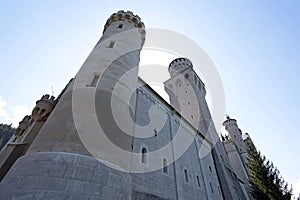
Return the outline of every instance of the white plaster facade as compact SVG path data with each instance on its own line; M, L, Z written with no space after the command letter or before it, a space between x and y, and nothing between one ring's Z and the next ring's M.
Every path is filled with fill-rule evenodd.
M33 113L33 119L25 130L26 139L11 140L10 145L0 153L0 163L4 178L0 184L0 196L4 199L105 199L178 199L182 200L205 199L219 200L224 199L233 200L248 199L243 183L245 177L241 175L238 164L241 160L233 160L240 156L232 155L225 143L225 149L220 139L215 145L210 141L211 136L217 134L215 129L209 125L212 119L205 98L206 93L204 85L193 69L192 63L188 59L182 58L174 60L169 67L171 78L165 82L166 90L170 96L170 105L138 77L139 52L143 45L145 38L144 25L139 17L130 12L119 11L111 16L106 23L103 35L85 62L75 78L71 80L56 100L47 96L53 104L53 108L45 104L48 114L42 112L43 104L38 104ZM83 123L76 127L72 111L74 89L74 85L84 91L84 95L89 96L91 92L96 90L95 102L83 102L79 113L84 117L88 116L90 103L95 103L98 120L104 124L109 132L109 137L124 149L133 152L152 152L171 142L176 135L181 122L184 131L193 138L192 143L182 156L174 162L169 162L169 158L174 157L180 148L180 143L175 143L159 160L161 168L154 171L143 173L132 173L122 172L108 167L95 159L84 145L78 134L78 130L95 130L88 125ZM111 105L108 100L117 101L118 114L121 118L128 115L128 106L134 120L125 123L132 136L139 134L136 125L144 126L148 124L150 119L148 114L151 106L160 107L156 117L159 120L163 116L168 116L162 130L157 131L155 123L146 130L154 135L146 139L124 136L111 120L108 109ZM132 168L133 156L123 156L119 168ZM115 84L123 75L132 70L124 79L118 91L114 91ZM151 164L151 158L141 157L140 167L146 167ZM202 148L210 153L203 157L199 155ZM196 95L198 101L190 102L189 95ZM94 87L101 77L102 85L100 89ZM237 142L237 146L244 152L244 147L242 143ZM138 84L144 85L135 90ZM102 155L107 158L111 155Z

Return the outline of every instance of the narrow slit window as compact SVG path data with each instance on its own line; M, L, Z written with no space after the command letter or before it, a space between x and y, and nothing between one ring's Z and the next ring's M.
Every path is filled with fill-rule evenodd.
M214 193L212 183L210 181L211 192Z
M168 173L167 162L167 160L165 159L163 159L163 171L164 173Z
M22 136L24 134L25 130L22 130L21 134L19 135Z
M196 178L197 180L197 184L199 188L201 187L200 182L199 176L197 174Z
M95 87L97 86L97 83L99 79L99 75L95 75L92 81L90 86Z
M147 151L146 148L142 148L142 157L141 162L145 164L146 162L146 155Z
M187 184L189 182L188 178L188 174L187 169L184 169L185 182L186 180Z
M110 41L108 46L106 47L109 48L113 48L115 44L115 41Z

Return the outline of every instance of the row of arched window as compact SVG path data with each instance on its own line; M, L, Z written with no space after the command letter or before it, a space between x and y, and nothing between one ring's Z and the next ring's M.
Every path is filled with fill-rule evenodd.
M146 153L147 155L147 150L144 146L142 149L142 153L141 162L144 164L146 164L147 160ZM162 169L163 173L168 173L168 167L167 160L165 157L162 162L163 167ZM189 183L189 179L188 170L186 169L183 170L184 178L185 182L188 183ZM199 175L196 175L196 182L198 187L200 188L201 186L200 178ZM211 192L214 193L212 185L212 184L210 181ZM209 165L209 170L212 171L211 165L210 167Z
M187 169L184 169L184 178L186 183L190 182L189 181L189 178ZM200 186L201 188L200 179L199 175L196 175L196 179L197 185L200 189Z
M142 149L142 153L141 162L144 164L146 164L147 160L146 153L147 155L147 150L144 146ZM163 167L163 171L164 173L168 173L167 159L165 158L164 158L162 163Z

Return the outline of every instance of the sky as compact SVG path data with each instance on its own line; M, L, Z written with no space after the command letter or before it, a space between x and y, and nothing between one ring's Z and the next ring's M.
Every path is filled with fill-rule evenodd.
M288 182L293 184L294 193L300 193L300 160L298 155L300 140L299 116L300 106L300 82L299 78L300 68L300 1L247 0L243 1L230 0L226 1L176 1L172 0L114 1L45 0L41 1L35 0L0 0L0 67L1 71L0 86L0 123L12 123L15 127L25 114L30 114L37 100L44 94L48 93L57 96L67 83L74 76L101 36L105 22L110 15L119 10L130 10L139 15L147 28L162 28L178 32L190 38L202 47L213 61L219 73L222 80L226 97L226 113L237 120L239 126L244 133L248 132L258 149L271 160Z

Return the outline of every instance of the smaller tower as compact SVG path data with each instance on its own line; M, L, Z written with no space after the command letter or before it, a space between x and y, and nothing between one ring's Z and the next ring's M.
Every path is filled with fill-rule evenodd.
M168 70L171 76L171 78L164 83L165 87L165 90L168 94L170 99L170 103L186 120L190 121L193 126L197 129L204 135L206 135L211 118L209 112L207 104L205 99L206 91L203 83L193 69L192 63L189 59L185 58L177 58L170 63Z
M236 174L238 178L244 182L244 184L245 188L249 196L250 187L248 174L246 165L247 163L247 154L245 140L244 142L242 132L239 128L235 119L231 119L228 115L223 123L223 127L224 126L228 133L228 136L226 136L226 140L223 143L229 159L231 166L233 170Z
M245 133L245 135L243 135L243 138L246 145L246 147L254 147L255 149L255 146L249 134L250 133Z
M54 108L56 103L55 98L54 96L51 96L47 94L48 95L43 95L41 99L36 102L36 105L32 112L32 115L35 121L37 122L42 121L46 121L51 112Z
M30 126L31 116L27 115L23 118L23 120L19 122L19 125L16 130L15 135L16 138L15 141L20 141L21 137L23 136L25 132Z
M231 119L227 114L227 118L223 123L223 125L227 131L229 135L229 140L231 140L234 144L236 146L237 150L241 156L241 157L243 161L245 165L247 161L247 156L246 145L244 141L242 136L242 132L239 128L235 119Z

